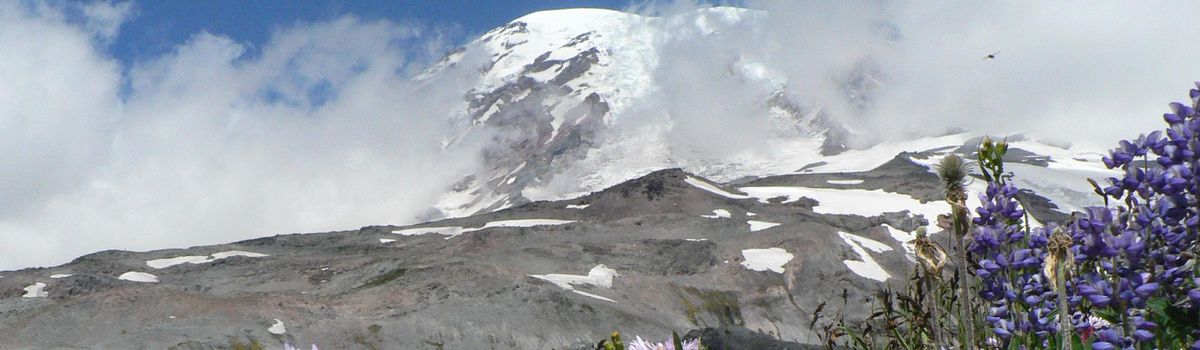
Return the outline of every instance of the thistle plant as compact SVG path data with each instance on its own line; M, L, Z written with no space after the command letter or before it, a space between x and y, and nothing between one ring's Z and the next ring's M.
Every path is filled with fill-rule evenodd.
M919 273L917 278L924 286L926 293L917 293L925 298L921 301L929 307L929 313L934 322L929 323L934 344L940 346L945 343L942 338L943 332L940 326L942 317L942 312L938 305L941 298L939 291L935 284L942 281L942 274L947 258L946 254L939 244L928 238L925 228L921 227L916 230L916 238L911 242L915 248L915 254L923 274Z
M946 202L951 206L951 212L949 217L951 237L955 250L955 274L958 293L958 302L955 308L960 337L959 344L975 344L973 327L975 323L972 300L969 296L967 281L964 277L967 263L965 239L970 227L969 212L966 205L968 178L969 180L971 164L956 154L952 154L945 157L934 166L942 185Z
M1066 280L1074 273L1074 255L1071 250L1072 238L1060 229L1056 229L1048 240L1046 256L1044 260L1043 274L1051 284L1051 288L1056 297L1057 304L1060 308L1059 315L1064 315L1063 308L1070 305L1067 298ZM1068 318L1060 316L1058 330L1071 330ZM1059 341L1061 350L1070 350L1072 342L1068 341Z
M928 238L926 231L924 227L919 227L916 231L916 238L911 242L915 248L915 252L919 265L925 273L932 280L938 280L942 279L942 273L947 259L947 255L940 245Z

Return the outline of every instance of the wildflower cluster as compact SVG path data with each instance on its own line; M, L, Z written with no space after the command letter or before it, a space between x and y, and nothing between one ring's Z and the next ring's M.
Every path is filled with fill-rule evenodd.
M1200 237L1200 177L1195 176L1200 169L1200 90L1192 89L1192 104L1170 103L1173 112L1164 115L1168 128L1122 142L1102 160L1109 169L1121 168L1123 176L1107 178L1108 187L1091 181L1097 193L1104 198L1105 207L1091 207L1060 228L1053 224L1031 229L1021 224L1025 214L1016 196L1018 189L1005 181L1001 159L1007 146L986 141L981 147L980 164L988 183L986 193L980 195L983 205L976 209L975 228L969 251L973 254L979 286L977 295L990 305L987 320L995 336L990 345L1005 348L1016 345L1027 348L1047 348L1054 342L1068 349L1073 343L1093 349L1200 349L1200 275L1195 267Z
M1087 179L1104 204L1072 215L1069 222L1033 227L1018 195L1022 191L1009 182L1014 175L1003 170L1007 143L984 138L979 147L976 163L987 186L970 220L964 199L968 163L951 154L935 166L952 210L938 225L952 233L953 255L948 254L922 233L913 242L920 259L907 293L883 292L880 309L856 327L839 320L834 334L826 328L828 346L834 349L841 334L850 334L844 345L855 349L978 348L1005 349L1091 349L1100 350L1181 349L1200 350L1200 202L1200 84L1190 91L1191 104L1170 103L1171 112L1162 116L1168 127L1122 142L1101 160L1110 169L1119 169L1119 175L1105 179L1106 184ZM945 292L950 286L959 290L958 297ZM944 268L953 279L943 279Z
M1178 102L1169 104L1173 112L1162 116L1168 125L1165 130L1155 131L1132 140L1124 140L1103 161L1109 169L1120 168L1124 176L1107 178L1109 186L1097 189L1107 204L1110 200L1123 201L1120 206L1089 208L1086 218L1079 218L1070 228L1081 273L1074 282L1078 290L1073 302L1115 324L1099 328L1084 324L1076 326L1085 332L1095 332L1100 339L1091 345L1096 349L1127 348L1186 344L1194 349L1200 349L1200 276L1195 269L1200 218L1197 196L1200 192L1200 178L1196 177L1200 158L1200 120L1195 108L1200 104L1200 90L1191 89L1191 107Z
M1026 214L1016 198L1018 190L1014 185L1005 183L997 167L990 169L984 165L983 173L992 175L986 191L979 196L983 205L975 210L977 215L972 221L976 228L968 249L975 258L976 267L975 274L980 281L978 296L987 304L989 312L985 319L995 335L991 339L991 345L1006 348L1012 343L1046 347L1051 335L1057 333L1057 317L1054 312L1058 307L1055 293L1043 272L1046 256L1049 230L1054 230L1053 226L1028 230L1022 222ZM1000 149L994 152L981 152L981 157L1003 157L1004 143L1000 143L998 148L988 140L984 144L984 148Z

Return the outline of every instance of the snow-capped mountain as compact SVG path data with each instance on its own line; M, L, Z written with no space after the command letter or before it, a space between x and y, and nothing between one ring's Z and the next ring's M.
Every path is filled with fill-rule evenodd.
M659 67L662 54L677 40L695 41L720 36L722 28L752 27L765 14L737 8L715 8L669 17L646 17L612 10L576 9L537 12L515 20L452 52L415 79L428 84L437 84L441 76L479 73L459 110L452 111L450 118L463 120L464 131L445 140L447 148L475 137L491 137L495 142L483 155L486 166L478 173L466 175L437 206L445 216L461 216L503 208L533 200L561 199L598 190L658 169L677 167L722 180L791 172L824 156L838 154L846 149L847 127L816 107L808 107L796 101L788 93L785 82L748 57L729 56L728 70L715 73L738 82L752 108L735 107L727 118L761 125L745 125L744 135L770 135L758 147L735 149L717 155L672 138L692 136L677 131L697 127L684 108L671 108L672 90L657 81L675 73ZM845 82L867 90L871 80L855 74ZM864 98L859 91L850 89L845 98L852 100ZM740 113L758 113L747 118Z
M903 152L958 149L981 135L963 131L862 146L867 135L855 134L851 116L823 112L823 103L841 103L860 110L871 104L871 92L882 84L868 62L832 76L840 90L839 101L810 101L798 96L785 79L755 58L757 54L704 46L719 46L725 31L752 31L768 14L744 9L721 7L663 17L650 17L602 9L570 9L532 13L493 30L444 57L416 79L424 84L438 84L444 76L477 75L460 108L448 115L462 126L461 134L447 136L445 147L480 138L489 138L491 143L482 156L485 166L474 174L465 174L437 205L438 213L426 218L457 217L492 211L537 200L561 200L596 191L659 169L676 167L720 181L799 173L868 171ZM1084 180L1112 175L1100 165L1098 152L1021 139L1014 147L1039 165L1014 165L1019 183L1048 197L1065 211L1087 205L1093 200ZM663 60L683 51L709 53L727 69L719 72L700 72L663 67ZM711 89L738 95L712 103L695 100L707 94L689 90Z

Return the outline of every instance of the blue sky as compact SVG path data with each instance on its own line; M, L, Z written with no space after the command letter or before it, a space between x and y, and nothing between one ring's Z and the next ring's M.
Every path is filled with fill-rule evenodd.
M328 1L324 0L288 1L211 0L207 1L134 1L134 17L126 22L110 48L113 55L127 67L133 63L160 56L202 31L226 37L254 48L261 48L275 30L299 24L324 21L351 14L367 20L384 19L396 22L413 23L441 30L443 34L449 34L452 42L461 42L528 13L541 10L583 7L622 9L631 4L629 0L505 0L479 1L457 0L391 0Z

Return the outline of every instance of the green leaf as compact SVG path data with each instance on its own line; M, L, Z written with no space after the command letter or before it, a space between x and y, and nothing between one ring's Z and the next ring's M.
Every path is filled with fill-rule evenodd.
M1093 313L1094 315L1099 317L1112 324L1121 324L1120 314L1114 310L1108 309L1102 309L1098 310L1094 310Z

